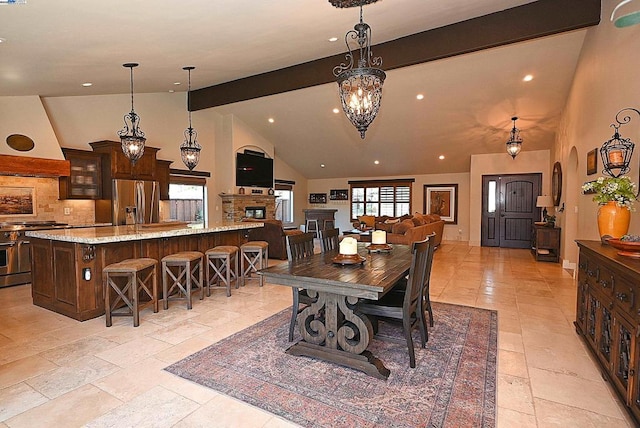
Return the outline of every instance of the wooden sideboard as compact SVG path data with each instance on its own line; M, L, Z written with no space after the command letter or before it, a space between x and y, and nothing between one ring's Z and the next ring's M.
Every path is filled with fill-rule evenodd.
M582 336L599 364L604 375L610 382L636 423L640 425L640 342L637 337L640 332L640 260L618 255L617 250L598 241L576 241L580 249L578 268L577 308L575 325L577 333Z

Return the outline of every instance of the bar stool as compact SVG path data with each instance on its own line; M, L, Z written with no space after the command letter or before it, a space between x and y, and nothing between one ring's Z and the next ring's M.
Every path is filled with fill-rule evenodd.
M317 234L319 230L318 221L317 219L307 219L306 221L305 228L305 232L313 232L316 234L313 236L317 237ZM312 223L314 226L314 228L311 228Z
M153 307L153 313L158 313L158 296L156 272L157 260L149 258L139 258L135 259L127 259L123 261L111 264L103 268L103 282L105 306L106 327L112 326L112 316L133 316L133 327L139 327L139 310L151 304ZM113 312L121 301L125 303L128 308L128 312ZM139 303L140 291L143 291L151 300L142 304ZM121 288L115 280L118 277L123 277L127 279L126 284ZM111 293L111 288L115 291L117 295L112 304L110 301ZM146 271L144 278L139 275ZM151 278L151 284L148 283Z
M238 247L234 246L217 246L206 251L205 254L207 267L206 268L206 282L207 296L211 295L211 286L213 281L218 283L222 282L226 287L227 297L231 296L230 285L233 278L236 282L236 288L238 288ZM234 269L230 268L232 260L234 263ZM211 270L213 270L213 278L211 278Z
M323 222L323 229L324 231L328 230L336 228L335 227L335 221L332 219L325 219Z
M250 241L240 246L241 258L241 266L245 262L247 263L246 267L241 267L242 286L246 285L246 279L251 279L251 273L255 272L268 266L268 243L265 241ZM259 286L263 287L263 278L260 274L259 279Z
M162 258L162 270L163 292L164 301L163 304L164 309L168 309L168 300L181 300L185 299L187 302L187 309L192 309L192 301L191 297L192 285L195 285L200 291L200 300L204 299L203 274L203 259L204 255L200 252L194 251L185 251L166 256ZM177 288L178 297L171 297L172 292ZM173 267L177 268L175 275L171 269ZM168 277L171 277L171 286L168 282ZM182 293L186 297L180 297ZM197 270L198 276L195 276Z

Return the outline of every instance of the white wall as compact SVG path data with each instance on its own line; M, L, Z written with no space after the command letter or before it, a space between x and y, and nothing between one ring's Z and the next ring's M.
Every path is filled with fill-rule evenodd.
M616 28L608 19L619 0L602 0L602 22L596 27L590 28L587 32L569 97L564 110L557 136L555 156L564 166L572 164L571 153L577 154L578 168L565 168L567 172L562 201L570 201L565 210L565 216L560 218L564 230L576 230L575 234L562 233L562 255L565 260L576 262L577 250L573 239L599 240L596 219L598 205L587 195L582 195L580 187L584 182L595 179L602 173L586 176L586 152L598 148L614 134L610 126L619 110L626 107L640 108L640 80L638 76L640 44L640 25L624 28ZM620 132L624 138L631 138L636 144L640 143L640 116L632 112L631 123L621 127ZM638 184L639 156L637 149L632 159L631 179ZM629 233L640 234L640 221L637 212L633 214ZM598 168L602 169L602 162L598 158ZM577 211L577 215L569 216L571 212ZM570 192L571 198L565 198Z
M6 155L23 156L52 159L64 159L60 146L39 96L25 96L23 97L0 97L0 143L0 154ZM35 145L31 151L25 152L17 151L4 144L8 136L13 134L20 134L28 136L34 141Z
M482 175L489 175L529 173L542 173L542 194L550 195L550 178L551 174L550 155L550 150L540 151L523 151L514 159L505 153L476 155L471 156L470 191L469 205L470 209L470 220L469 245L479 246L481 242L482 193ZM554 214L553 209L549 214Z

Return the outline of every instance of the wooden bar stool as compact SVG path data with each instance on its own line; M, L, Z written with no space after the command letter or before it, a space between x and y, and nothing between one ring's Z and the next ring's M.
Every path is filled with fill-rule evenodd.
M305 228L305 232L313 232L315 233L314 237L317 237L317 234L319 230L318 220L314 219L307 219L306 221ZM313 229L310 225L314 225Z
M234 246L217 246L206 251L205 254L207 267L206 268L206 282L207 296L210 296L212 286L214 281L219 284L221 281L226 287L227 297L231 296L230 285L233 278L236 282L236 288L238 288L238 247ZM231 265L232 261L234 262L234 270ZM212 279L211 274L212 269L214 274Z
M323 229L324 231L328 230L336 228L335 227L335 221L332 219L326 219L324 220L323 221Z
M112 326L112 316L133 316L133 327L139 327L139 310L151 304L153 305L153 312L158 313L158 296L156 272L157 260L149 258L140 258L136 259L127 259L123 261L106 266L103 270L103 282L105 305L106 327ZM129 309L125 312L114 312L120 302L124 302ZM139 303L139 295L142 290L151 300L142 304ZM114 279L118 277L124 277L128 281L121 287ZM116 297L112 303L110 302L111 292L112 288L116 293ZM141 273L146 273L146 276L142 277Z
M241 256L241 269L242 285L245 285L247 279L253 279L250 274L268 266L268 243L265 241L250 241L240 246ZM261 275L259 275L259 286L263 286L263 279Z
M191 296L192 286L195 285L200 291L200 300L204 299L203 274L203 259L204 255L200 252L194 251L185 251L166 256L162 258L162 270L163 292L164 301L163 304L164 309L168 309L168 300L187 300L187 309L192 309L192 301ZM177 288L177 296L170 296ZM170 269L173 267L177 268L175 273ZM168 278L172 278L170 286ZM197 271L197 277L195 276Z

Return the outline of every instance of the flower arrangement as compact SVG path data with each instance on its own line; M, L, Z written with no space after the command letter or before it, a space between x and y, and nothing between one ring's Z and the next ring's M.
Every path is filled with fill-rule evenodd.
M586 183L582 187L583 192L596 192L592 200L600 204L605 204L613 201L620 207L625 207L633 211L633 204L637 199L636 184L631 181L626 175L621 177L599 177L597 180Z

